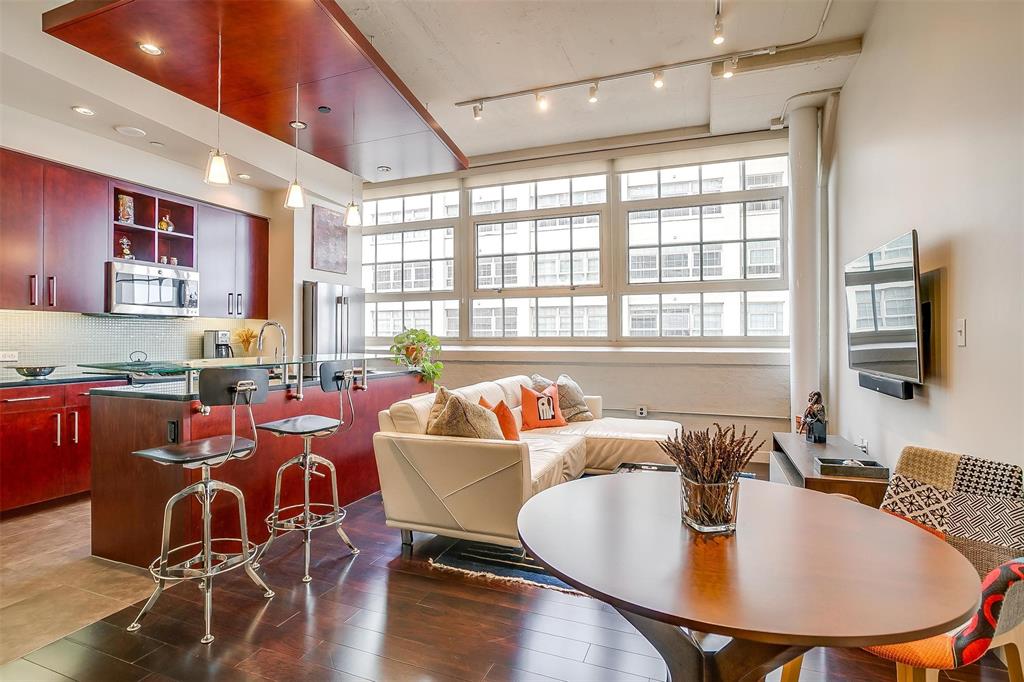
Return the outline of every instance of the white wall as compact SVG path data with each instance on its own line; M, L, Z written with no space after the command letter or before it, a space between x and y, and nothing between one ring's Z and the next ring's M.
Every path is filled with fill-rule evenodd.
M893 464L904 445L916 444L1024 464L1020 430L1024 415L1024 171L1024 59L1022 35L1024 4L1017 2L880 2L860 58L840 97L833 193L831 322L833 387L832 408L842 436L868 438L872 455ZM941 300L937 313L938 355L935 371L913 401L903 402L857 387L857 375L847 368L845 305L841 289L841 265L913 227L919 231L923 272L935 271ZM956 347L952 339L955 318L968 319L968 346Z

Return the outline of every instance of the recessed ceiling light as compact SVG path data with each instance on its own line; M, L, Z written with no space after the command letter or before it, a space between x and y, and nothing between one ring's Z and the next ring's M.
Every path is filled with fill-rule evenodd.
M91 109L85 106L77 105L72 107L72 110L77 113L84 116L94 116L95 112Z
M240 173L236 175L238 176L237 177L242 180L250 180L252 176L246 173Z
M114 130L120 134L129 137L144 137L147 133L143 130L133 126L120 125L114 126Z
M390 166L386 165L379 165L376 170L380 173L386 173L384 174L391 172L392 168Z
M323 114L331 113L332 109L330 106L322 105L317 108L317 109L319 113L325 113Z
M161 56L165 51L158 46L154 44L150 43L138 43L138 48L145 53L152 56Z
M302 130L308 128L307 123L299 120L293 120L289 122L290 126L295 129Z
M157 148L162 148L165 146L164 143L154 140L149 142L150 145Z

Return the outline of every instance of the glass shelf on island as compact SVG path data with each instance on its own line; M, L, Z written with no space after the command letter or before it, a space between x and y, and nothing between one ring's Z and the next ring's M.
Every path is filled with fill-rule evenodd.
M389 353L346 353L338 354L304 355L281 357L272 356L212 358L177 361L131 361L116 363L87 363L77 365L84 368L143 374L168 375L184 374L188 372L196 372L206 368L263 368L270 369L283 366L296 366L335 361L344 361L361 364L371 360L392 360L395 356Z

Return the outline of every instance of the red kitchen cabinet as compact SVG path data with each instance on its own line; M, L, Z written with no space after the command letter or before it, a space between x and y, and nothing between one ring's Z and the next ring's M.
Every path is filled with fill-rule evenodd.
M221 317L266 319L268 312L268 271L269 225L267 220L200 204L197 224L200 279L200 314L205 317Z
M244 318L266 319L268 315L268 271L269 225L267 220L243 214L236 214L235 269L236 295L241 298L241 304L236 306L236 311Z
M87 406L65 408L66 419L65 446L62 465L64 472L63 488L62 495L68 495L88 491L91 485L91 441L90 437L91 417L91 409Z
M59 497L64 494L63 435L65 420L63 408L55 409L40 409L0 414L0 511Z
M42 303L43 213L43 188L44 162L40 159L0 148L0 309L39 309Z
M69 167L51 164L45 167L43 212L44 232L43 261L44 265L43 294L40 307L45 310L98 313L105 310L105 262L107 258L108 230L108 180L104 177Z

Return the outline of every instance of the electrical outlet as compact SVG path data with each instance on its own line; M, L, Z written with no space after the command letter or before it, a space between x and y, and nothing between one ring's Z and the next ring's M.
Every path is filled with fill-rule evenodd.
M648 408L645 406L638 406L636 409L636 416L642 418L647 417L648 413Z
M0 362L17 362L19 355L18 351L0 351Z

